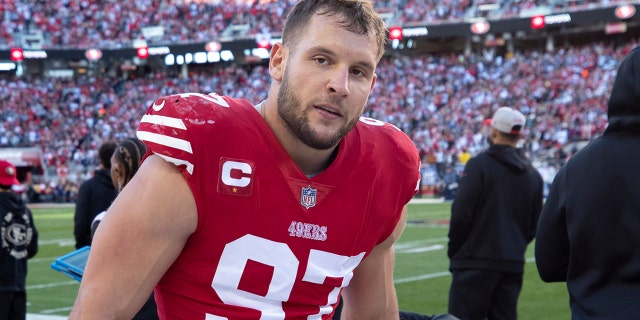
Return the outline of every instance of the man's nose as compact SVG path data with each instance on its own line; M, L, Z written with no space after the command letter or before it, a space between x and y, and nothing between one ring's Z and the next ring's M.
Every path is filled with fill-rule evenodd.
M327 86L328 90L333 93L334 92L339 95L346 96L350 94L349 84L350 78L349 79L350 74L348 68L335 68L331 73Z

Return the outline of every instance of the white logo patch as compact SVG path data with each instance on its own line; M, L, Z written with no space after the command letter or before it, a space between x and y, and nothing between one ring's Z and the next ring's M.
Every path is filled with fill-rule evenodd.
M161 110L164 106L165 104L165 100L163 99L161 104L159 105L158 106L155 101L154 104L153 102L152 109L157 112Z
M327 240L327 227L314 224L292 221L288 229L290 236L314 240L323 241Z
M316 205L317 193L317 189L312 189L310 185L306 187L302 188L301 193L300 204L306 208L307 209L308 209L315 206Z

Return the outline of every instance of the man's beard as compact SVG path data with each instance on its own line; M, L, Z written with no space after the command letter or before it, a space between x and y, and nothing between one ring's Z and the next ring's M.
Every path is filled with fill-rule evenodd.
M289 84L288 77L285 71L277 101L279 115L284 121L291 132L306 145L315 149L322 150L329 149L337 145L342 138L348 134L353 127L357 124L358 118L354 119L345 126L336 132L333 136L326 138L322 138L311 127L307 116L308 110L304 110L302 114L298 115L296 113L301 105L300 101L295 95Z

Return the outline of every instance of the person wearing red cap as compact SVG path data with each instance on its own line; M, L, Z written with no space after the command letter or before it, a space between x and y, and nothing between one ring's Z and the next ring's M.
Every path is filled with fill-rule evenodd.
M0 160L0 235L1 239L0 244L0 319L26 319L26 292L27 260L35 255L38 250L38 233L33 220L32 212L26 206L18 194L12 191L12 186L19 184L15 166L6 160Z
M490 121L489 148L470 159L465 166L451 209L448 254L452 276L448 312L463 320L472 319L517 320L517 303L522 285L524 269L524 254L529 243L533 240L543 203L543 182L541 176L524 154L523 150L517 147L526 120L523 114L513 108L504 107L497 109Z

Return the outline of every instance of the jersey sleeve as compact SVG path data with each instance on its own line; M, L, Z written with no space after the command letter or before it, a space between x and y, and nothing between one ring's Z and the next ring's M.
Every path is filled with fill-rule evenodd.
M229 108L229 101L223 97L215 94L185 93L162 97L153 102L142 118L136 135L147 147L145 159L152 154L156 154L168 162L173 164L187 174L192 175L196 164L196 160L194 154L195 144L206 142L206 135L204 131L211 124L215 123L220 114L219 108Z
M386 138L388 142L386 146L383 150L381 156L386 157L388 164L387 169L393 172L393 179L397 179L396 183L400 188L399 201L403 206L409 202L414 195L418 192L420 176L420 159L418 151L413 142L406 134L392 124L386 123L383 127ZM383 139L377 138L378 141Z
M366 157L370 157L373 165L376 169L375 195L374 199L376 207L383 206L387 212L386 217L387 222L378 222L388 226L378 241L382 241L392 233L400 218L404 207L418 191L420 175L420 163L419 154L412 140L403 132L393 125L377 120L364 118L360 121L368 125L361 125L363 135L368 137L365 149ZM389 224L389 220L394 221Z

